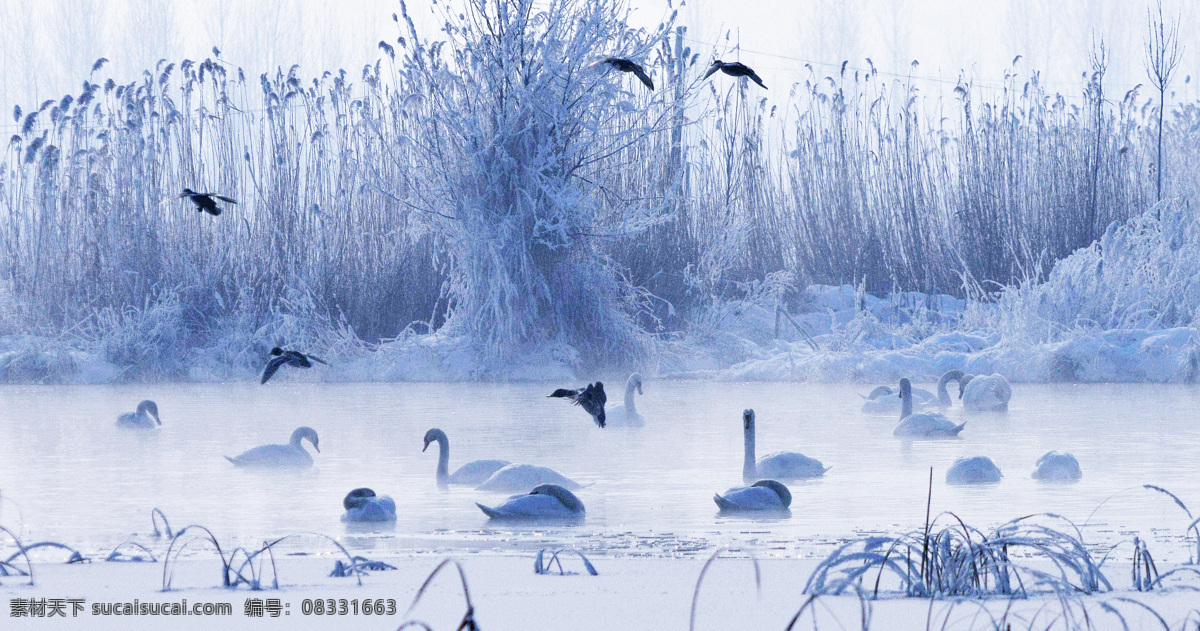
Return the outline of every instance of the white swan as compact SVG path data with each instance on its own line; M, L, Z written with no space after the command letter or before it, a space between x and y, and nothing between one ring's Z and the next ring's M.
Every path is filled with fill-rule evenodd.
M940 413L912 413L911 384L907 378L901 378L900 383L900 397L902 401L901 420L893 432L894 436L901 438L931 438L954 437L965 427L965 423L957 425Z
M949 484L975 484L999 482L1003 476L1000 470L991 459L983 456L958 458L947 471L945 481Z
M555 484L538 484L528 494L511 496L503 505L492 508L477 503L477 505L489 518L501 520L575 519L582 519L585 515L585 508L581 501L567 489Z
M636 410L634 396L635 390L638 395L642 395L642 376L638 373L634 373L628 378L623 405L619 404L606 409L607 425L612 426L643 427L646 419Z
M448 437L442 429L434 428L427 431L424 437L423 453L434 440L439 444L439 456L436 474L437 484L444 487L449 484L464 484L477 485L483 482L500 469L510 464L508 461L489 459L471 461L461 466L452 474L448 474L449 452Z
M953 381L958 383L961 391L963 378L965 377L965 373L961 370L953 369L944 373L939 380L936 392L937 392L936 398L925 405L932 407L952 407L952 400L947 388L948 382Z
M225 456L233 465L241 467L307 467L312 466L313 460L311 456L301 445L301 439L308 439L316 451L320 452L317 433L310 427L303 426L298 428L293 432L288 445L274 444L263 445L251 449L233 458Z
M344 499L343 504L345 512L340 519L344 522L383 522L396 520L396 511L395 502L388 496L377 496L372 489L363 487L350 491Z
M476 490L517 493L525 492L540 485L555 485L574 490L582 488L582 485L561 475L549 468L526 464L509 464L498 470L476 487Z
M724 495L714 494L714 501L722 512L778 511L787 511L792 500L791 494L785 485L775 480L759 480L748 487L730 489Z
M116 427L135 429L153 429L162 424L161 423L157 406L155 402L150 400L143 400L138 406L135 412L128 412L121 414L116 422Z
M967 374L960 381L959 397L962 401L964 409L974 411L1006 411L1012 395L1012 388L1008 381L1001 375L997 374L978 376Z
M747 483L766 478L777 480L795 480L822 476L828 470L820 461L795 452L775 452L755 461L755 413L751 408L743 411L744 439L744 454L743 479Z
M1036 479L1054 481L1078 481L1082 476L1081 468L1076 458L1069 452L1049 451L1038 460L1032 478Z
M887 386L879 386L866 396L861 409L863 413L878 414L894 414L900 411L902 407L902 402L898 396L898 392ZM920 410L927 406L936 404L936 399L932 393L925 389L913 388L913 406L915 410Z

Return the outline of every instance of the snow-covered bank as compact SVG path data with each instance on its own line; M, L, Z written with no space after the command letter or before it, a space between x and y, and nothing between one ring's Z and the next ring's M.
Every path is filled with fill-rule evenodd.
M254 591L218 588L219 562L201 558L179 562L173 591L161 592L162 566L156 563L94 563L86 565L36 564L34 587L7 578L0 588L5 629L87 628L92 629L211 629L215 623L224 629L316 629L353 627L395 629L408 618L424 621L434 629L456 629L465 611L460 581L452 566L440 572L409 616L404 613L424 580L443 558L441 554L425 553L382 559L398 569L370 573L359 588L352 578L330 578L334 558L294 557L279 560L282 589ZM705 559L623 558L591 557L600 575L536 575L531 556L495 556L468 554L460 556L479 627L490 631L538 629L688 629L693 590ZM1183 620L1197 620L1193 591L1166 590L1149 593L1115 592L1096 597L936 601L920 599L887 599L863 603L855 596L823 597L800 618L803 623L836 628L867 628L877 631L924 628L926 619L934 620L933 628L955 630L996 628L988 622L1005 618L1016 628L1121 628L1121 615L1132 629L1155 628L1153 614L1122 597L1150 606L1172 629L1187 628ZM720 558L706 571L695 614L695 629L783 629L807 600L801 589L815 562L791 559L760 559L761 590L756 593L754 567L746 558ZM145 603L228 603L231 614L219 616L92 615L94 605L134 602ZM72 618L72 605L65 604L65 618L9 617L13 599L83 599L84 609ZM304 613L314 601L368 599L384 601L384 614L327 614ZM278 618L264 607L261 616L247 616L247 601L278 599ZM563 565L571 572L581 569L574 558ZM394 614L387 614L388 598L395 602ZM1084 607L1092 620L1081 618ZM1103 609L1105 603L1120 613Z
M1192 382L1200 370L1196 321L1200 308L1200 222L1187 203L1162 203L1127 223L1110 225L1102 239L1058 262L1041 282L1027 282L965 300L947 295L900 292L880 297L851 286L808 285L791 309L778 309L780 291L751 291L744 301L713 299L707 306L693 309L686 331L650 339L642 372L658 377L727 380L889 382L905 376L926 382L953 368L977 374L997 372L1017 382ZM180 310L166 304L122 315L107 329L88 336L50 338L24 334L0 335L0 383L99 383L147 380L213 381L254 378L272 345L286 344L317 352L335 365L287 378L338 381L504 381L590 379L594 376L575 347L563 339L520 350L501 368L488 361L478 346L451 323L433 333L418 333L410 326L399 338L367 345L344 325L319 317L313 305L246 321L232 320L197 347L184 347L177 322ZM633 366L601 368L618 373Z

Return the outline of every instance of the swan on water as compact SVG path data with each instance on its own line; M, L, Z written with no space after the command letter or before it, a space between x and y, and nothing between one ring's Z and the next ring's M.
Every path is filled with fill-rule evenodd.
M552 393L547 398L565 398L580 406L592 417L594 422L601 428L606 427L606 419L605 406L607 399L602 382L597 381L593 384L588 384L585 388L573 389L558 388Z
M139 404L135 412L127 412L120 415L116 423L116 427L136 429L153 429L161 425L158 409L156 403L150 400L143 400Z
M900 411L902 407L902 402L898 395L898 391L888 386L879 386L865 396L861 411L865 413L876 414L894 414ZM927 406L936 404L936 399L932 393L927 390L913 387L913 404L914 410L920 410Z
M947 471L945 481L949 484L975 484L999 482L1002 477L1001 471L990 458L982 456L964 457L956 460Z
M962 401L964 409L974 411L1006 411L1012 395L1012 389L1009 383L1002 375L996 374L980 376L966 374L960 379L959 397Z
M755 411L747 408L743 413L744 441L744 455L743 478L746 483L767 478L778 480L795 480L822 476L828 470L820 461L795 452L775 452L755 461Z
M926 406L947 407L952 407L952 400L947 388L948 382L953 381L959 384L961 390L963 378L967 375L961 370L953 369L944 373L939 380L936 392L936 399L927 403Z
M900 397L902 401L901 420L893 432L894 436L901 438L934 438L955 437L965 427L965 423L956 425L941 413L912 413L912 405L911 384L907 378L901 378L900 383Z
M787 511L792 500L791 494L785 485L775 480L768 479L758 481L747 487L736 488L728 490L724 495L714 494L714 501L722 512L777 511Z
M557 484L538 484L527 494L511 496L502 506L488 507L478 503L477 506L490 518L500 520L576 519L581 519L586 515L583 503L570 491Z
M423 453L431 443L437 441L439 448L439 455L436 473L437 482L439 486L445 486L449 484L462 484L477 485L485 481L497 471L511 463L501 460L487 459L471 461L458 468L453 474L449 474L449 442L446 434L442 429L434 428L427 431L424 437Z
M642 376L638 373L632 373L628 379L625 394L624 403L613 406L606 411L607 425L612 426L639 427L644 426L645 418L636 410L634 394L642 395Z
M301 439L307 439L318 453L320 453L318 435L311 427L302 426L293 431L288 445L274 444L263 445L251 449L233 458L225 456L233 465L241 467L310 467L313 463L313 459L301 444Z
M1068 452L1061 452L1052 450L1043 455L1037 462L1035 470L1031 476L1035 479L1053 481L1078 481L1082 476L1081 468L1076 458Z
M573 490L580 489L582 485L548 468L529 464L510 464L501 468L476 487L477 490L498 492L523 493L540 485L554 485Z
M350 491L343 500L345 512L340 519L344 522L379 522L396 520L396 511L395 502L388 496L377 496L372 489L363 487Z

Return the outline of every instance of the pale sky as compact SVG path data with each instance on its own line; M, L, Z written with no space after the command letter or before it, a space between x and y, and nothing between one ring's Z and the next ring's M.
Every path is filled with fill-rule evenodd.
M955 81L963 70L980 85L999 85L1015 54L1025 56L1017 69L1024 75L1037 68L1050 89L1078 98L1093 33L1105 39L1112 51L1109 86L1121 91L1146 80L1142 62L1148 2L1141 0L764 0L692 0L682 7L679 23L689 25L689 43L706 63L714 43L731 48L740 41L741 52L719 51L726 60L739 60L755 68L771 88L768 98L784 99L792 82L804 79L803 63L814 62L820 76L833 73L844 58L854 67L865 68L869 56L881 71L932 79L926 92ZM343 67L354 72L379 57L378 40L394 41L398 31L390 16L400 8L398 0L40 0L0 0L0 23L7 25L0 43L0 110L77 92L93 61L102 56L111 60L101 76L130 82L158 60L204 59L214 44L222 49L224 58L253 76L277 66L301 65L303 77ZM1191 34L1200 31L1200 1L1164 0L1167 14L1181 17L1183 63L1176 86L1179 99L1199 97L1183 79L1200 67L1200 44L1188 40ZM636 22L655 25L668 10L665 0L634 0ZM412 0L409 11L427 34L438 34L428 0ZM915 70L908 64L915 58L921 63Z

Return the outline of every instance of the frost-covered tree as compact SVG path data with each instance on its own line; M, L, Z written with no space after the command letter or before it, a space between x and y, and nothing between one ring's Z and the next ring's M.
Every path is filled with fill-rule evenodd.
M567 340L581 350L586 362L620 362L640 354L641 335L630 317L631 291L602 252L601 241L640 230L663 219L666 207L654 198L664 162L646 154L647 145L669 136L670 104L646 90L638 81L602 63L610 55L650 64L672 20L649 32L627 26L627 8L614 0L469 0L446 11L443 41L425 41L405 13L409 39L399 38L404 52L396 60L404 116L416 117L416 137L397 140L411 146L420 177L418 201L450 262L449 327L472 338L486 357L497 360L550 343Z

